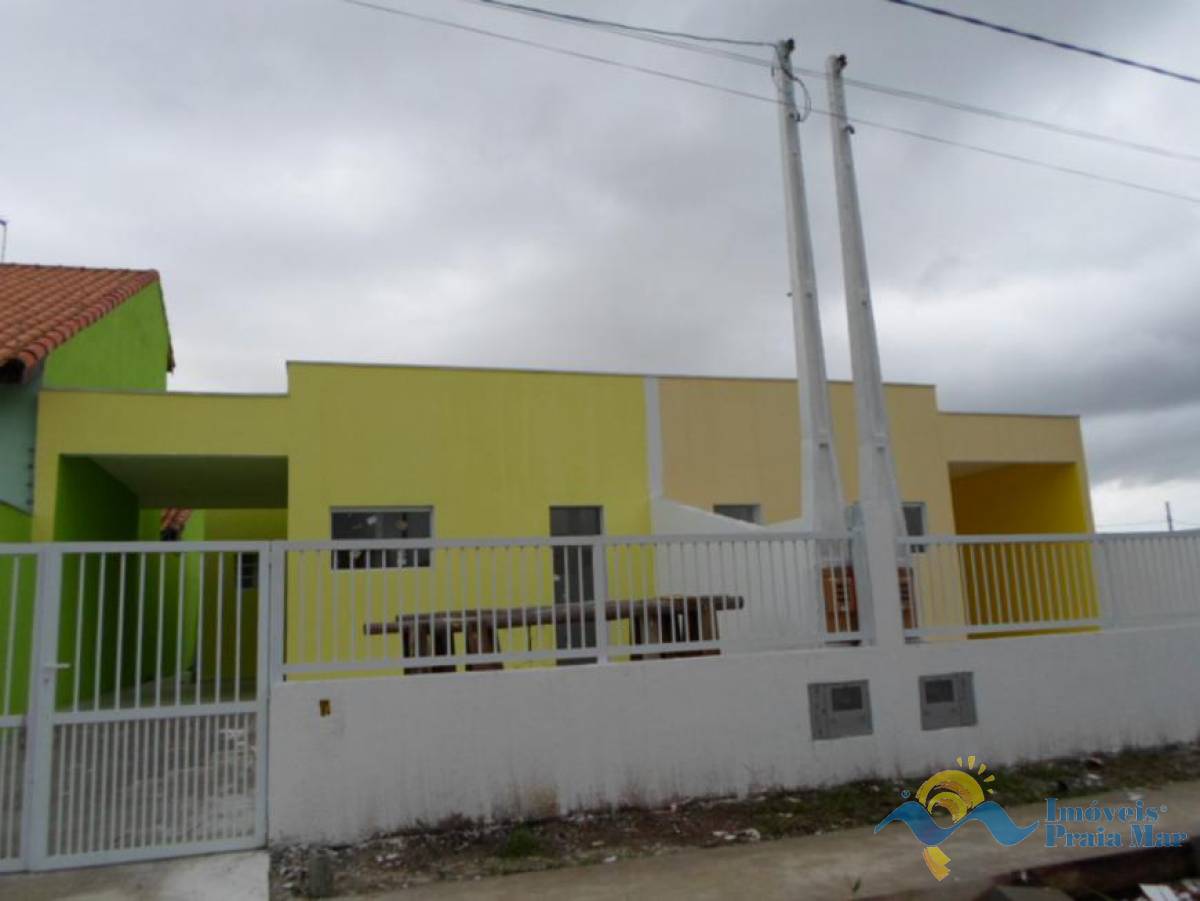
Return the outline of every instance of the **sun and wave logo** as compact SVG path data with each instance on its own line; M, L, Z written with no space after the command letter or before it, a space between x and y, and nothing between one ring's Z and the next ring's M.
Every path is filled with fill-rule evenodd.
M977 769L974 755L968 757L965 766L962 757L955 758L959 769L947 769L930 776L918 789L914 798L906 801L889 813L875 828L875 834L894 821L903 822L924 846L922 857L934 878L941 882L949 873L949 857L939 846L967 823L973 821L981 822L997 842L1005 846L1014 846L1027 838L1037 829L1038 821L1026 827L1018 827L999 803L986 798L994 792L990 785L996 778L994 773L986 774L987 766L981 762ZM949 816L951 823L948 827L941 827L932 816L939 811Z

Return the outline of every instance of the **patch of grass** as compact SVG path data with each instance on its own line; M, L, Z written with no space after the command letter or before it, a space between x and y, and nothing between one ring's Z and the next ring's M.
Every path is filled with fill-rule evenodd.
M518 825L508 833L503 844L497 853L499 857L507 859L518 859L538 856L544 853L543 845L539 838L528 826Z

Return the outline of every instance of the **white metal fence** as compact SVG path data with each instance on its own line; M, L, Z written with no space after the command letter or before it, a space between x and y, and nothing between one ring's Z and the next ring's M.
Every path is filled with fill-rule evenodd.
M911 593L911 615L906 615L905 632L910 637L962 637L1115 627L1168 622L1200 617L1200 533L1135 533L1129 534L1003 536L930 536L900 540L900 575Z
M259 846L265 839L266 603L258 604L258 586L268 585L267 555L257 543L146 543L42 545L0 549L0 617L0 635L4 635L4 743L0 745L0 848L9 868L70 866Z
M416 673L503 668L509 666L605 662L815 646L824 641L856 641L864 638L854 595L851 542L846 536L765 535L537 538L485 541L288 542L276 545L275 560L286 578L275 583L279 670L284 677L314 677L335 672Z
M26 789L29 774L27 701L29 692L29 640L28 629L34 618L39 560L37 549L27 546L0 548L0 649L3 653L0 662L0 809L0 871L22 868L25 849L23 823L26 811Z
M761 533L735 535L558 537L473 541L0 544L0 869L73 865L256 846L264 842L267 681L355 675L405 675L740 653L855 643L870 639L869 597L860 597L855 564L863 548L845 535ZM919 537L900 541L897 571L905 635L913 640L951 639L1167 623L1200 618L1200 533L1127 535Z

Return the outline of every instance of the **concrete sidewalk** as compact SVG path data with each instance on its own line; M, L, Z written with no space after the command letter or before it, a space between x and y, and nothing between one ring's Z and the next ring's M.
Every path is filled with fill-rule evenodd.
M249 852L208 855L132 864L0 876L0 899L16 901L125 901L130 898L142 901L267 901L269 857L266 851Z
M518 901L523 898L588 901L652 898L661 901L750 898L763 901L803 898L847 898L937 890L939 899L976 897L989 879L1017 870L1114 853L1122 849L1089 849L1047 848L1041 828L1020 845L1009 848L998 845L980 824L969 824L942 847L950 857L950 874L941 885L932 878L921 859L921 847L905 826L893 823L877 836L870 827L799 838L707 850L690 850L667 856L628 860L611 864L515 875L470 882L442 883L374 896L402 901ZM1156 828L1160 831L1185 831L1192 837L1200 827L1200 782L1186 782L1143 793L1146 806L1168 805ZM1044 803L1009 809L1013 820L1021 826L1045 817ZM1129 791L1096 795L1100 803L1125 804L1131 800ZM1085 806L1093 799L1089 797L1063 803Z

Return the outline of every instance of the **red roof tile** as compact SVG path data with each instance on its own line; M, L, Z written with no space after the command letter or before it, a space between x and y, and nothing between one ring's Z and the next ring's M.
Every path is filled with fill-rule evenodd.
M0 264L0 372L1 380L23 380L29 371L58 347L146 287L159 281L159 274L153 270L96 269L75 267L14 264ZM166 369L173 369L173 359L169 354Z
M165 531L170 530L177 533L181 532L189 520L193 511L189 508L166 508L161 512L160 523L160 531Z

